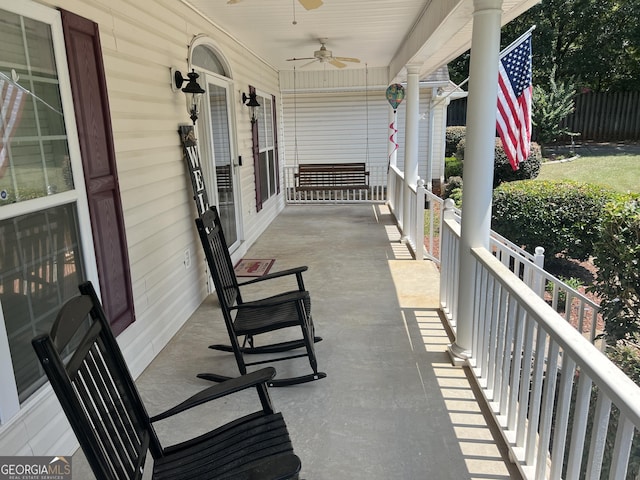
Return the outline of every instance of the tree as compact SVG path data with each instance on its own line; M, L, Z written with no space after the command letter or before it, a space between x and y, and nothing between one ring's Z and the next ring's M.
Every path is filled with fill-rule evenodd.
M535 127L536 139L543 147L548 144L556 140L562 135L570 133L569 129L565 126L561 126L561 121L574 111L575 105L576 88L574 84L570 83L561 82L557 84L554 79L554 72L552 72L548 89L540 85L535 85L533 91L533 98L532 121Z
M533 83L549 90L551 79L557 82L574 82L582 90L607 91L637 90L637 81L640 76L640 24L637 20L640 16L640 3L636 0L544 0L502 28L501 43L504 48L532 26L537 25L532 38L533 56ZM465 53L449 64L451 80L458 84L468 76L469 51Z

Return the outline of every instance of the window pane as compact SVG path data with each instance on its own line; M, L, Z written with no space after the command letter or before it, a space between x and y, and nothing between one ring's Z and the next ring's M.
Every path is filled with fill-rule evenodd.
M53 44L50 26L36 20L23 17L24 25L24 34L27 44L27 50L29 57L29 70L31 74L44 76L50 78L57 78L56 63L53 48Z
M14 143L11 150L11 162L4 175L0 180L0 191L5 192L4 198L0 199L0 205L32 199L73 189L73 183L66 139L57 141L35 141Z
M273 147L274 143L273 138L273 121L272 106L271 99L262 97L264 98L262 99L265 109L265 123L266 127L265 138L265 142L267 147Z
M10 107L4 109L0 121L0 206L53 194L73 189L64 119L62 109L51 30L48 24L0 10L0 84L2 95L2 105Z
M276 177L277 179L276 170L276 165L274 151L271 151L271 154L269 158L269 177L270 191L270 195L276 194Z
M25 52L23 45L23 39L21 19L19 15L2 10L0 10L0 44L2 45L3 55L1 66L3 65L2 71L5 71L7 65L15 65L17 70L21 66L27 66Z
M192 56L192 61L193 65L200 67L211 72L216 73L222 76L227 76L226 72L222 63L213 51L207 47L201 45L194 48Z
M258 147L260 151L264 150L268 145L267 140L267 132L266 127L267 121L265 113L265 106L263 97L259 97L260 107L256 107L256 114L258 121L258 138L259 142Z
M34 336L49 330L62 303L77 294L77 286L85 277L78 238L77 219L74 205L67 205L29 214L0 222L0 294L19 397L22 402L45 381L30 343Z
M260 175L261 199L263 202L270 197L269 186L269 172L268 168L269 164L269 151L259 153L260 171Z

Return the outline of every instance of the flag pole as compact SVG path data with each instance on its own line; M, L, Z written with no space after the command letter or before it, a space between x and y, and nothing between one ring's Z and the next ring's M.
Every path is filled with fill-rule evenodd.
M13 85L24 92L43 104L54 112L62 116L64 114L52 106L41 98L36 95L21 85L15 80L11 78L2 72L0 72L0 77L1 77L8 81Z
M504 49L499 53L499 60L506 55L528 35L536 28L536 25L533 25L524 33L520 36ZM469 81L469 77L468 77L460 83L461 84L456 85L455 89L443 97L438 99L439 100L433 104L436 105L445 100L459 88L465 84Z
M499 56L500 60L502 58L509 53L528 35L536 28L536 25L534 25L531 27L524 33L520 36L504 49L500 52Z
M438 98L437 101L434 102L434 106L437 105L445 100L454 93L458 89L469 81L469 77L467 77L467 78L457 85L456 84L455 88L446 95L443 97Z

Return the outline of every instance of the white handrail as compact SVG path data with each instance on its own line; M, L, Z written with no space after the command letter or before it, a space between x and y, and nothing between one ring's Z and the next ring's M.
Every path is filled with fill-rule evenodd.
M477 290L475 298L473 355L470 361L479 384L525 477L538 479L557 478L566 469L566 478L577 478L585 460L590 472L599 472L605 465L605 449L613 448L610 478L623 478L629 462L629 454L633 438L640 430L640 388L576 330L569 325L543 300L486 249L478 248L471 251L477 262L476 276ZM612 405L620 412L617 422L610 420ZM595 408L589 403L592 396L596 401ZM592 445L586 452L584 445Z

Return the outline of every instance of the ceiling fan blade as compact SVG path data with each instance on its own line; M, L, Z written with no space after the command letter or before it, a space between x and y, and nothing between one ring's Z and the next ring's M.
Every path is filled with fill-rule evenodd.
M236 4L240 2L242 0L228 0L227 3L228 4Z
M343 68L347 66L345 65L347 64L343 63L335 58L334 58L327 63L329 63L338 68Z
M333 57L334 59L342 62L347 62L360 63L360 60L356 58L346 57Z
M319 7L323 4L323 0L299 0L299 2L306 10L310 10L315 9Z
M290 61L307 60L316 60L315 57L304 57L300 58L294 57L292 58L286 59L286 61Z
M300 66L300 68L304 68L316 62L318 60L314 59L312 61Z

